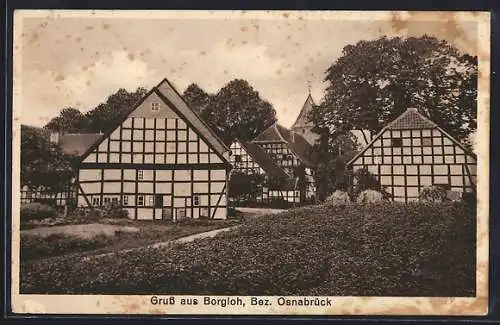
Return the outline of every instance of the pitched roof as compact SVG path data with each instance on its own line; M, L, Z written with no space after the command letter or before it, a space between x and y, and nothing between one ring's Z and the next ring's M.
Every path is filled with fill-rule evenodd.
M274 162L264 150L254 143L246 141L235 140L238 141L243 148L252 158L264 171L268 175L273 176L280 179L286 180L290 180L290 177L275 161Z
M82 133L76 134L60 134L58 143L60 147L64 153L69 155L80 156L84 154L92 145L102 137L102 134L88 133Z
M387 126L387 129L397 130L398 129L424 129L422 128L430 129L438 127L436 124L428 119L418 112L417 108L408 108L407 110Z
M125 112L123 114L122 118L114 125L99 139L92 144L81 157L82 160L99 145L102 140L110 136L111 133L133 112L152 94L154 93L160 97L170 108L183 118L196 129L204 140L206 140L208 145L213 148L228 167L231 166L224 154L226 152L230 152L230 150L224 143L206 123L201 118L194 110L190 108L179 93L165 77L158 85L154 87L138 101Z
M252 142L270 142L277 141L281 142L286 141L283 137L280 131L283 131L287 129L281 126L278 123L274 123L271 125L257 136L257 137L252 140ZM278 130L279 127L280 130Z
M376 140L387 130L417 129L437 129L441 132L453 142L461 148L466 153L477 159L476 155L462 144L450 135L444 130L435 123L420 113L417 108L410 107L398 117L387 125L357 154L350 160L346 164L348 167L351 164L360 156L370 147L371 147Z
M315 166L315 160L314 153L312 145L299 134L286 128L282 126L277 123L274 123L255 138L252 142L256 143L263 142L282 142L286 143L289 149L305 164L310 167Z
M311 94L309 94L305 101L297 118L291 128L292 130L296 128L303 127L310 127L314 124L309 120L309 114L312 110L315 104L311 96Z

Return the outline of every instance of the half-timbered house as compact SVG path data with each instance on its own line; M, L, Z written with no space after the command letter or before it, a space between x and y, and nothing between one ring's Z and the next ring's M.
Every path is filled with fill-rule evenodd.
M253 198L245 198L245 202L236 200L237 203L265 203L270 203L275 199L283 199L287 202L292 203L300 203L300 194L296 188L294 179L284 171L282 167L272 160L266 152L256 144L251 142L236 140L230 146L232 154L230 160L233 167L233 172L239 171L249 175L254 174L264 175L264 180L263 184L257 184L257 195Z
M417 200L422 188L433 185L441 185L454 192L464 193L475 191L476 179L476 156L445 131L414 108L410 108L401 115L382 129L365 148L349 161L347 165L355 171L361 168L365 168L376 176L387 192L392 195L394 201L407 202Z
M279 166L292 178L296 180L302 177L305 185L303 190L299 191L298 195L302 195L304 199L312 199L315 195L315 187L313 175L313 169L315 165L314 153L312 145L299 134L284 127L277 123L274 123L257 136L252 142L257 145Z
M70 133L52 132L41 129L41 133L53 144L59 147L64 154L77 158L84 154L91 145L101 138L102 133ZM65 206L68 202L69 199L76 199L74 187L73 189L73 184L68 184L66 190L55 193L42 187L34 188L30 188L24 184L21 189L21 203L23 204L35 202L41 202L52 205L59 206Z
M227 182L231 165L228 160L230 150L187 104L166 78L150 91L134 106L129 109L121 120L96 142L82 155L76 182L78 186L77 199L78 205L82 207L94 207L112 203L120 204L129 212L129 216L136 219L195 218L227 218Z

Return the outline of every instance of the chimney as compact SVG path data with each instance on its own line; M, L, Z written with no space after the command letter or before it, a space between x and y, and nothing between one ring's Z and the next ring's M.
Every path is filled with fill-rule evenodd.
M293 130L291 130L290 134L290 138L292 143L295 142L295 131Z
M50 135L50 143L57 145L59 144L59 132L51 132Z

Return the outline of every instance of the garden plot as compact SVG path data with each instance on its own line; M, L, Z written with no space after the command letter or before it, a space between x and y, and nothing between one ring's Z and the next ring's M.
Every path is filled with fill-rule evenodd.
M59 234L77 237L84 239L91 239L99 235L108 236L114 236L117 231L122 232L138 232L140 229L136 227L97 223L92 223L90 224L66 225L62 226L44 227L21 231L21 234L24 234L28 236L38 236L45 238L52 235Z
M148 246L153 244L166 242L191 235L203 233L216 229L224 228L239 224L238 220L186 220L180 223L175 223L159 221L117 220L102 219L104 220L83 224L74 224L46 227L39 227L21 231L21 262L43 259L48 257L53 258L62 255L66 258L73 256L78 259L83 256L104 254Z
M363 205L353 204L344 208L325 205L290 210L279 215L252 218L233 231L220 234L213 238L178 244L168 248L148 248L114 254L110 258L99 259L59 258L49 261L40 260L21 264L21 293L88 294L175 294L260 295L393 296L475 296L475 257L476 223L475 208L461 203L424 204L380 203Z

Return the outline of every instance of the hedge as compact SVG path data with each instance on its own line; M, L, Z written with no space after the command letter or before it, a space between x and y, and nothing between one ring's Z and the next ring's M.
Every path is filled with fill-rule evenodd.
M475 209L459 203L425 204L409 204L381 202L376 204L352 205L347 209L328 206L310 207L291 210L278 216L261 217L250 220L236 230L213 238L177 245L169 249L147 249L126 253L119 253L109 258L83 261L69 258L47 262L25 263L21 265L21 293L94 294L166 294L269 295L440 296L475 296Z
M57 213L56 209L48 205L40 203L29 203L21 205L20 214L21 222L28 222L34 220L40 220L55 217Z

